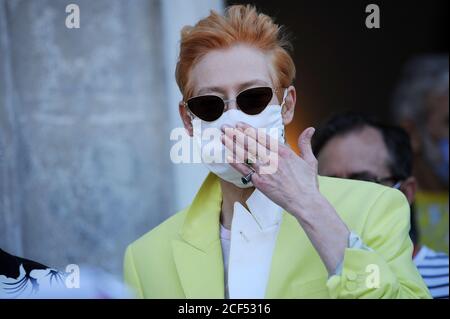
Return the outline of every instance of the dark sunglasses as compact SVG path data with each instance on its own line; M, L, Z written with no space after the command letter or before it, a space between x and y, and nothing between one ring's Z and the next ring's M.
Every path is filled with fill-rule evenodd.
M389 176L381 178L379 178L369 173L361 172L363 173L356 173L350 174L347 178L349 179L365 181L380 184L387 186L391 185L395 186L396 185L400 182L406 179L406 178L399 176Z
M201 96L197 96L189 99L185 104L193 114L202 120L210 122L219 119L224 112L225 108L225 104L234 100L225 100L218 96L212 95L203 95ZM262 112L267 107L273 96L273 89L269 87L257 87L253 88L247 89L239 93L236 98L236 103L240 110L249 115L256 115Z

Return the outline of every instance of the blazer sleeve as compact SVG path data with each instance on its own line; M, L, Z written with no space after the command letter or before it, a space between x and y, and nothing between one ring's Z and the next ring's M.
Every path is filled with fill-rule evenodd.
M378 197L369 210L363 229L363 233L359 234L366 245L374 251L359 249L346 249L343 262L342 272L329 278L327 285L331 298L431 298L428 290L412 260L413 245L409 237L410 221L410 207L402 193L396 190L386 188Z
M133 291L138 298L143 298L143 293L139 278L135 267L133 254L132 251L132 245L128 246L125 253L124 262L124 278L125 282Z

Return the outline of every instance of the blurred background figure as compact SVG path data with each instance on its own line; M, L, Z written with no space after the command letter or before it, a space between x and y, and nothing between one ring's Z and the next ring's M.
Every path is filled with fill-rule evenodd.
M449 292L449 277L448 273L449 259L445 253L437 252L426 246L419 243L420 238L415 219L414 204L417 186L417 179L412 175L413 169L413 154L408 134L399 127L384 125L375 120L356 113L346 113L333 117L320 128L313 137L313 150L318 160L319 170L320 175L361 180L380 184L398 189L403 192L411 206L411 226L410 235L414 244L413 259L418 269L434 298L448 298Z
M413 175L417 178L418 189L415 199L415 204L421 237L421 242L435 249L442 250L448 253L449 241L449 136L449 65L448 54L440 55L425 55L414 58L405 65L399 84L394 96L392 113L395 121L405 129L410 135L413 153Z
M46 299L50 298L65 299L120 299L133 297L131 291L123 284L121 280L112 275L105 272L98 268L94 268L86 265L80 266L73 264L67 266L64 272L48 267L37 262L12 255L0 249L0 299Z

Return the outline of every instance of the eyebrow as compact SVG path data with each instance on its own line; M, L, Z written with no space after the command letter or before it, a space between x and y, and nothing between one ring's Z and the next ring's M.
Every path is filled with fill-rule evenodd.
M256 80L252 80L242 83L241 83L237 86L238 90L236 91L240 92L245 89L252 86L259 85L270 86L270 84L263 80L255 79ZM199 90L197 94L198 95L203 95L207 93L217 92L223 94L226 92L223 88L217 86L213 86L211 87L204 87Z

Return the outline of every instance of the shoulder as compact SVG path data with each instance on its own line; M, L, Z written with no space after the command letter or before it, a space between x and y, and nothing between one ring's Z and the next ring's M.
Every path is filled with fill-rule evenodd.
M350 191L360 193L370 193L374 195L380 194L392 189L393 193L402 193L397 190L375 183L357 180L340 178L321 176L319 176L319 183L321 191L339 193L337 194L342 194L346 193Z
M133 251L133 253L138 253L155 249L159 250L167 248L166 246L170 244L172 239L179 238L182 227L187 213L187 208L175 214L133 242L128 246L128 250Z
M374 183L345 179L326 177L319 177L320 191L335 208L339 215L352 227L357 229L373 222L380 224L384 221L402 220L402 223L409 223L409 205L407 200L403 193L398 190Z
M353 202L364 202L366 205L375 203L381 199L386 200L399 202L403 204L405 203L406 199L402 192L396 189L369 182L338 178L319 176L320 192L331 201L351 200Z

